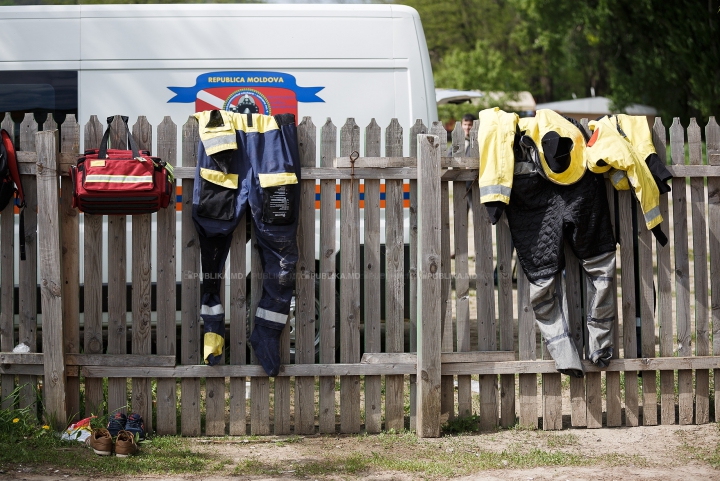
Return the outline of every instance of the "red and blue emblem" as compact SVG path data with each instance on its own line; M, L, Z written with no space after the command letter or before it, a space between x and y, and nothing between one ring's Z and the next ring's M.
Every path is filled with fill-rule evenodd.
M191 87L167 87L177 95L167 102L189 103L194 102L196 112L207 110L218 109L241 113L258 113L268 115L291 113L298 119L297 102L325 102L316 94L325 87L302 87L297 85L295 77L287 73L260 71L225 71L223 72L210 72L198 76L195 85Z

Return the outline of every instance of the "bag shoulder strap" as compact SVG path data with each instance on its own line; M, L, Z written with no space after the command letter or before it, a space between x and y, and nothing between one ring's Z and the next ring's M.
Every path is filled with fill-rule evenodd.
M114 119L114 115L110 117L107 117L107 127L102 138L98 154L98 159L107 159L107 149L109 141L111 125ZM138 147L130 131L128 124L129 117L125 116L120 116L124 124L129 144L132 151L133 158L140 158L140 153Z
M9 134L6 130L2 129L0 132L2 139L3 146L5 147L7 160L11 178L16 185L19 207L25 207L25 199L20 177L16 153L13 144L12 140Z
M17 203L20 208L19 229L19 240L20 260L25 262L26 258L25 230L24 223L24 209L26 205L24 194L20 177L16 153L14 147L12 140L9 134L6 130L2 129L0 132L0 139L5 149L10 175L16 187L17 197Z

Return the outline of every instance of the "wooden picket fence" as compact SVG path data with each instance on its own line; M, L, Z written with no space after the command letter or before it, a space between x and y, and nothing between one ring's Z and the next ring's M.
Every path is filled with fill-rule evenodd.
M273 380L246 357L249 312L254 312L261 290L262 272L256 248L246 260L246 229L236 229L230 254L228 362L214 367L201 366L200 262L198 238L191 219L191 195L181 196L181 239L176 239L176 203L156 215L157 237L152 236L152 215L132 216L132 235L128 235L126 216L83 216L84 249L80 250L80 214L70 206L68 169L80 151L80 126L71 115L58 128L51 118L40 126L27 114L18 131L8 114L1 127L19 136L18 153L28 205L25 214L27 260L19 265L18 304L14 303L14 208L5 208L0 219L0 384L3 408L37 406L39 388L44 408L37 411L60 426L72 419L119 410L141 413L148 429L160 434L211 435L346 433L412 428L422 436L439 436L442 422L457 416L477 415L481 429L519 425L555 429L571 426L601 427L710 422L719 405L720 339L720 228L720 128L713 117L705 128L707 166L702 161L701 127L693 119L686 131L676 118L670 129L672 193L662 198L663 229L671 240L662 248L642 223L635 237L631 220L636 205L630 192L607 193L619 234L618 312L615 339L618 356L604 373L588 364L587 377L564 384L536 333L527 280L520 269L514 286L510 233L505 217L493 228L479 200L477 123L471 134L471 156L461 156L465 142L459 124L453 132L453 157L446 157L445 131L438 121L429 127L418 121L405 131L395 119L383 130L374 120L363 131L351 118L338 130L330 119L318 129L307 116L298 126L302 180L302 208L299 222L294 363L290 363L288 329L282 339L284 368ZM193 191L198 135L197 121L191 116L180 129L168 116L154 131L143 116L132 127L139 145L173 165L184 195ZM567 248L565 276L573 337L583 342L582 274L577 260ZM94 115L84 127L84 148L98 147L104 127ZM657 151L665 159L667 130L657 119L653 129ZM640 304L642 358L637 358L636 305ZM103 257L107 258L107 309L103 313ZM385 214L385 265L381 266L380 225ZM176 282L181 282L180 334L176 320ZM404 258L404 222L409 221L410 257ZM151 271L156 268L156 307L153 315ZM19 342L28 343L33 353L11 353ZM320 335L319 363L315 362L315 323ZM123 148L122 133L114 130L111 145ZM80 258L84 265L83 306L80 302ZM406 282L410 291L409 320L404 305ZM157 265L151 265L151 243L157 246ZM132 284L130 316L126 299L128 281ZM246 271L251 271L251 293L246 292ZM409 208L404 208L405 185L409 185ZM42 323L38 323L38 289L41 297ZM316 191L319 187L319 221L316 225ZM126 242L132 242L132 259L126 259ZM183 279L176 279L176 262L180 262ZM315 231L320 231L320 246L315 246ZM634 296L637 275L641 296ZM126 280L127 262L133 274Z

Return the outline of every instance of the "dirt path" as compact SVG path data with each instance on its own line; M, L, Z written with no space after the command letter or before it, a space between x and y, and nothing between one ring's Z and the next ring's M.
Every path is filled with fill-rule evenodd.
M189 440L188 448L208 459L208 475L136 476L131 477L151 481L191 480L198 481L216 481L228 479L345 479L402 480L429 479L548 480L654 479L659 480L720 479L720 471L712 466L720 466L720 429L714 424L698 426L664 426L604 429L577 429L554 432L512 430L493 433L443 437L436 439L419 439L410 434L355 435L249 438L201 438ZM104 479L66 470L55 472L52 467L26 467L0 474L0 480L42 481Z

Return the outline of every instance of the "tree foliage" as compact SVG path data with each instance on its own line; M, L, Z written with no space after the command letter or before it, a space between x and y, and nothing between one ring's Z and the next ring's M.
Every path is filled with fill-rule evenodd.
M620 110L632 103L648 104L658 109L667 125L672 117L679 116L685 124L691 115L703 118L720 113L720 0L666 1L662 0L464 0L407 0L403 2L417 9L422 19L438 87L506 91L530 90L539 103L570 98L589 96L592 88L596 94L609 97Z

